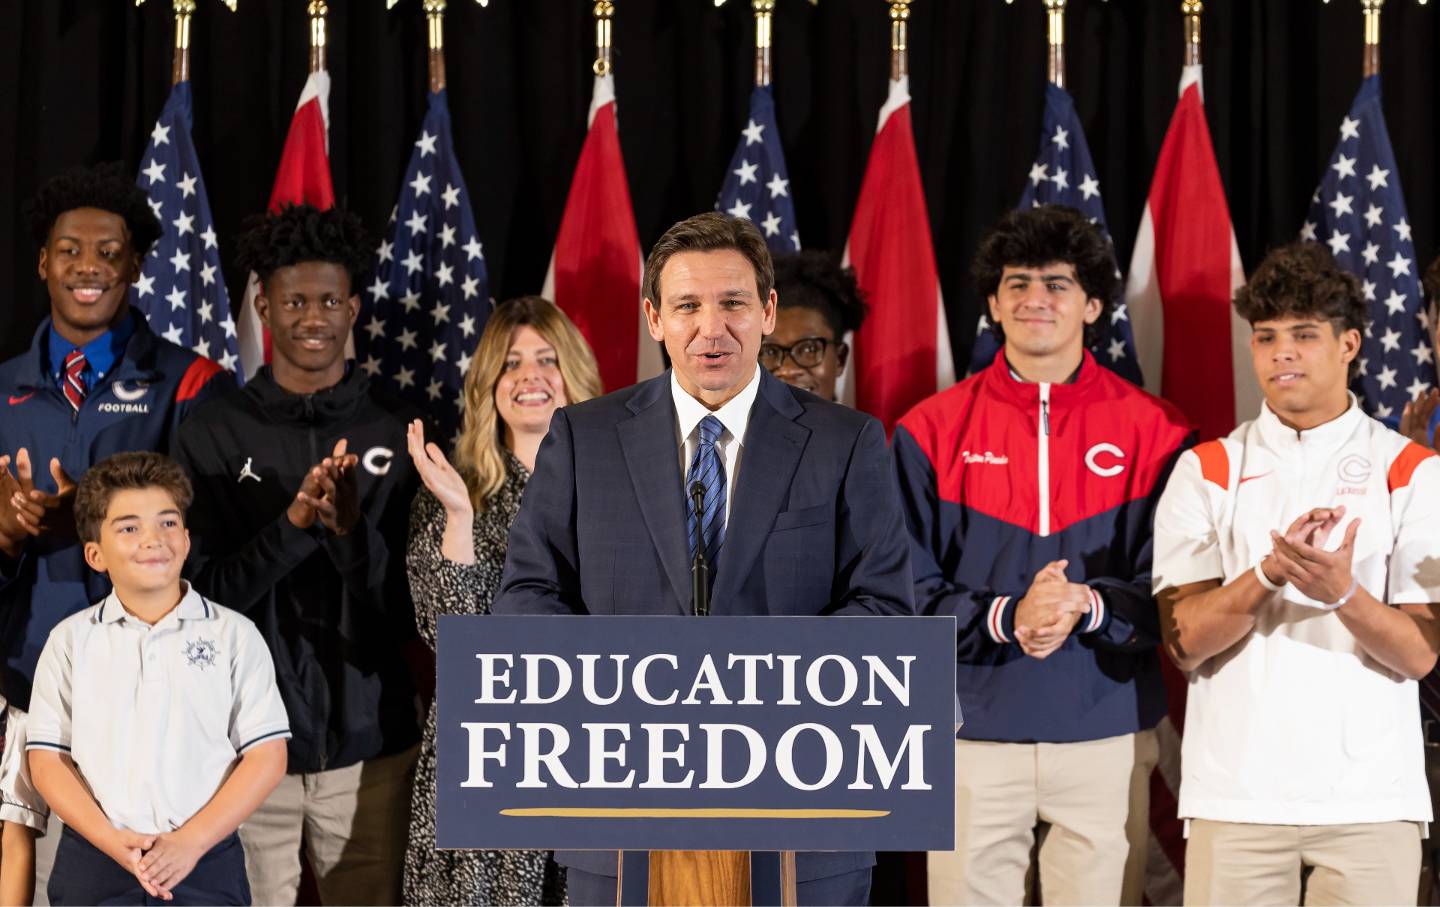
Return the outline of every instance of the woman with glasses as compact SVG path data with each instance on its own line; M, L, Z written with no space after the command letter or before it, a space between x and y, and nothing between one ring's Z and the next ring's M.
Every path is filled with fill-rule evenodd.
M763 340L759 355L760 364L782 381L832 401L836 399L836 383L845 370L849 355L846 334L858 329L866 316L867 308L852 270L841 267L832 254L820 251L808 251L790 255L775 256L774 261L778 308L775 330Z

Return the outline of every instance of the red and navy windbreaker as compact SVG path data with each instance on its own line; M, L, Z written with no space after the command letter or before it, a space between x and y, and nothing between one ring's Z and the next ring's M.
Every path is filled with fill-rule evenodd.
M200 403L235 383L217 363L155 335L139 312L131 311L136 328L112 370L88 394L76 413L44 366L51 320L41 323L29 351L0 365L0 452L13 456L23 446L30 453L37 488L52 493L56 490L48 465L52 457L58 458L67 474L77 480L91 465L113 454L129 451L169 452L177 425ZM87 568L79 542L59 543L44 539L27 543L17 563L0 555L0 691L12 705L27 711L35 665L52 628L59 622L104 597L110 590L109 580Z
M1157 652L1160 635L1157 610L1150 589L1153 514L1169 470L1188 443L1192 428L1178 410L1103 369L1087 351L1074 381L1066 384L1027 383L1013 377L1002 355L988 369L917 405L899 421L891 442L912 542L912 564L920 613L957 616L957 692L964 717L962 739L1015 742L1068 742L1100 739L1154 727L1167 709ZM1025 655L1014 639L1014 608L1046 563L1068 558L1067 579L1090 586L1092 606L1060 649L1041 661Z

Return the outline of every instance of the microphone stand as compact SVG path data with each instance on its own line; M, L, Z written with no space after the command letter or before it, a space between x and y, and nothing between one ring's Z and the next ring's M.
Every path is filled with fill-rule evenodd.
M694 616L705 616L709 614L710 608L709 594L710 590L709 580L710 566L705 556L702 519L704 510L705 486L697 480L690 486L690 494L696 515L695 542L695 554L692 566L692 606Z

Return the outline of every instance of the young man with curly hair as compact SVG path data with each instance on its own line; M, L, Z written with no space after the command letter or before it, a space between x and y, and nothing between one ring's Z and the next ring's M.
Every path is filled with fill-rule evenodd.
M295 205L260 219L240 238L238 264L258 274L262 288L255 307L271 338L272 360L239 391L207 406L180 434L176 452L196 488L190 524L197 541L189 576L197 589L254 620L271 649L291 727L288 775L241 830L251 887L257 904L294 904L297 895L302 844L314 870L324 904L398 904L413 770L419 736L412 684L400 651L416 634L404 560L409 505L419 484L405 449L406 425L420 413L377 387L344 353L358 311L360 282L374 249L355 214Z
M777 310L774 330L764 338L760 348L760 363L773 375L788 384L809 391L826 400L836 401L837 383L845 372L850 350L845 338L860 327L868 311L852 269L842 267L833 253L811 250L793 254L776 256L774 262Z
M1235 297L1235 310L1252 326L1252 363L1266 402L1257 418L1184 454L1164 492L1155 519L1154 583L1167 653L1189 677L1179 809L1188 829L1184 901L1188 904L1297 904L1303 887L1308 903L1415 904L1424 826L1433 818L1425 774L1416 680L1432 670L1440 644L1440 457L1366 415L1347 388L1356 368L1367 309L1357 278L1341 269L1321 244L1297 243L1272 250Z
M37 270L50 298L50 314L39 327L28 351L0 365L0 622L0 690L7 702L4 756L0 760L0 819L4 820L3 856L0 860L0 902L29 903L35 881L34 834L45 834L49 810L32 784L24 756L27 714L37 659L49 633L59 622L107 595L110 583L87 568L73 518L74 483L97 461L120 451L169 451L177 426L206 398L234 384L218 364L157 336L128 304L129 288L162 229L144 194L118 164L68 170L41 186L27 211L38 256Z
M917 609L957 617L957 695L966 719L955 740L956 849L929 856L930 901L936 904L1022 904L1038 824L1042 829L1036 874L1044 904L1139 904L1148 835L1148 783L1159 754L1154 729L1167 710L1156 647L1161 635L1150 587L1151 517L1164 478L1191 432L1181 413L1100 366L1086 349L1086 332L1108 313L1120 290L1112 250L1102 232L1073 208L1044 206L1006 214L982 242L973 266L974 279L1003 347L990 368L918 404L898 422L892 444L909 527Z

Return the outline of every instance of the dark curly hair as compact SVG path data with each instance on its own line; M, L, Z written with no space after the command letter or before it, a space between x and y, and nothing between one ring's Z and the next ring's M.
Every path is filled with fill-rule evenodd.
M832 253L816 250L774 256L774 272L779 308L809 308L819 312L830 326L836 340L842 339L847 332L858 330L868 313L868 308L852 268L841 267L838 257Z
M1253 326L1258 322L1286 318L1314 318L1330 322L1337 335L1349 329L1364 333L1367 310L1359 279L1338 265L1327 248L1315 242L1298 241L1270 250L1251 275L1247 283L1236 292L1233 305L1237 314ZM1359 367L1358 358L1350 364L1350 379L1354 379Z
M1101 229L1076 209L1060 205L1044 205L1008 211L983 237L971 268L975 288L983 299L997 293L1004 267L1037 267L1056 262L1072 264L1080 285L1088 298L1099 299L1103 310L1095 323L1086 326L1084 341L1088 347L1095 339L1095 324L1101 324L1119 296L1121 286L1112 245ZM991 328L1003 344L1004 338L1002 326L995 324Z
M279 269L305 262L328 262L343 266L349 274L352 292L358 292L360 283L370 268L375 249L373 240L358 215L338 207L322 210L307 204L285 206L277 213L254 216L246 220L244 232L238 237L236 261L241 268L255 272L263 284Z
M1422 280L1424 289L1428 300L1427 310L1434 319L1436 311L1440 308L1440 256L1437 256L1429 265L1424 273Z
M51 230L59 217L66 212L82 208L93 208L113 213L124 220L129 233L132 251L141 256L146 255L162 234L162 225L150 206L147 196L120 162L108 162L89 167L76 167L63 171L42 184L26 207L26 215L37 251L47 245Z

